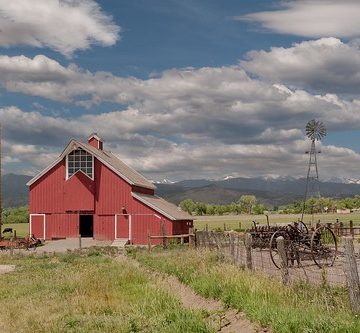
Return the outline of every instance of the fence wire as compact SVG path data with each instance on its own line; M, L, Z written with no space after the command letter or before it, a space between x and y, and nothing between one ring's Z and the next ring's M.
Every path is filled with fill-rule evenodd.
M245 234L236 232L196 231L196 246L199 248L206 248L216 252L220 258L241 268L249 268L254 271L261 272L280 279L282 278L281 270L276 267L272 261L269 248L256 247L255 243L250 249L245 246ZM338 253L333 266L319 268L311 258L298 262L290 263L288 267L289 278L291 282L302 281L314 284L346 287L346 276L344 270L344 264L345 258L343 245L340 240L338 247ZM356 241L354 243L356 265L359 272L360 267L360 243ZM247 251L251 251L251 263L248 262ZM248 267L250 263L251 267Z

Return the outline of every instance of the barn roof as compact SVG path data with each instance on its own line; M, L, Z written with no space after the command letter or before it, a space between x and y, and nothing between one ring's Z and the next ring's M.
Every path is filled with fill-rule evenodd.
M137 193L132 192L133 197L150 207L172 220L193 220L192 216L185 212L181 210L174 204L168 202L162 198L155 195L149 195Z
M50 170L64 158L68 153L77 148L81 148L86 151L92 154L100 161L121 177L126 180L129 184L137 186L151 189L155 189L157 187L132 168L128 166L113 154L107 151L98 149L88 144L82 143L78 141L73 139L69 143L62 153L55 161L42 171L29 181L27 184L29 186L40 178Z

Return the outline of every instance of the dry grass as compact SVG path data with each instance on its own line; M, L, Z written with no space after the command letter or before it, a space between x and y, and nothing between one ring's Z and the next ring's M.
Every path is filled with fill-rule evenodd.
M223 229L225 223L227 230L242 229L246 229L252 226L252 221L255 221L261 224L266 224L266 215L255 215L241 214L239 215L207 216L195 216L194 226L199 230L204 230L207 224L209 230L219 229ZM315 224L319 219L323 222L334 222L338 219L348 226L350 220L353 220L355 226L360 224L360 215L359 211L354 213L346 214L324 214L304 215L304 222ZM270 214L269 217L270 224L285 223L296 221L301 218L301 214Z
M227 306L238 309L246 314L249 319L263 326L270 326L273 331L279 333L302 332L336 333L340 332L355 333L360 332L360 318L352 315L348 302L348 297L345 289L328 287L322 288L308 285L304 283L296 284L285 288L279 281L264 275L247 271L235 266L217 262L217 257L207 251L196 251L192 250L186 251L173 250L164 252L154 253L139 252L135 254L138 260L142 263L160 271L177 276L180 281L189 285L202 296L209 297L222 300Z
M210 332L203 321L202 314L198 312L183 309L178 300L156 287L149 277L139 268L128 262L116 262L112 259L96 252L90 255L82 256L72 254L50 257L19 257L11 260L7 257L0 257L0 263L5 264L11 263L16 265L16 272L0 275L0 303L1 311L0 332L8 333L12 332L37 333L74 332L78 333L87 332L186 332Z

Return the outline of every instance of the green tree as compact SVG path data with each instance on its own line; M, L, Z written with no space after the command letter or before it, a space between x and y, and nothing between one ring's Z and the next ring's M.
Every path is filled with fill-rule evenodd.
M180 202L180 208L184 211L188 212L191 216L195 209L195 204L193 200L191 199L186 199Z
M257 201L255 195L242 195L239 200L239 203L242 211L247 213L250 214L252 213L252 209L254 205L255 205Z

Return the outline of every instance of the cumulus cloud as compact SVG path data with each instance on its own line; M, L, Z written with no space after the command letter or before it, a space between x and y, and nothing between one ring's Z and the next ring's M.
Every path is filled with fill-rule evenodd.
M289 1L280 1L280 9L276 10L251 13L240 17L236 17L236 19L256 22L266 29L279 33L310 37L329 37L352 38L359 37L360 33L360 3L356 0L345 0L341 1L333 0L293 0Z
M247 60L241 62L241 66L247 71L261 78L291 86L321 93L331 93L351 95L359 95L360 75L360 48L347 44L335 38L322 38L322 39L297 43L288 48L278 47L274 47L269 51L252 51L247 54Z
M88 49L92 44L96 44L104 46L110 46L116 43L119 38L120 27L115 24L110 16L104 13L96 2L92 0L20 0L14 1L0 0L0 45L7 47L18 45L28 45L36 47L47 47L59 52L66 56L70 56L77 50L81 50Z
M324 121L330 132L345 129L360 129L360 99L349 100L335 94L312 94L311 92L274 82L269 73L266 80L250 77L244 69L252 60L236 66L177 69L169 70L149 79L124 78L103 72L91 73L72 64L66 67L47 57L39 55L33 58L0 56L0 84L9 90L66 102L91 105L107 101L122 104L121 110L95 114L91 113L75 116L68 114L52 115L34 105L35 111L27 112L15 107L0 108L0 120L4 125L4 136L9 145L6 154L14 159L7 164L13 171L28 165L28 169L35 172L43 167L60 153L71 137L84 139L94 130L104 137L108 147L128 163L151 178L158 179L181 179L190 177L220 177L226 174L245 176L272 175L303 176L307 161L304 152L309 145L302 130L309 119L316 118ZM350 149L325 145L320 159L323 175L338 176L339 171L343 176L356 176L355 166L359 161L359 155ZM336 45L343 45L339 40L330 40Z

